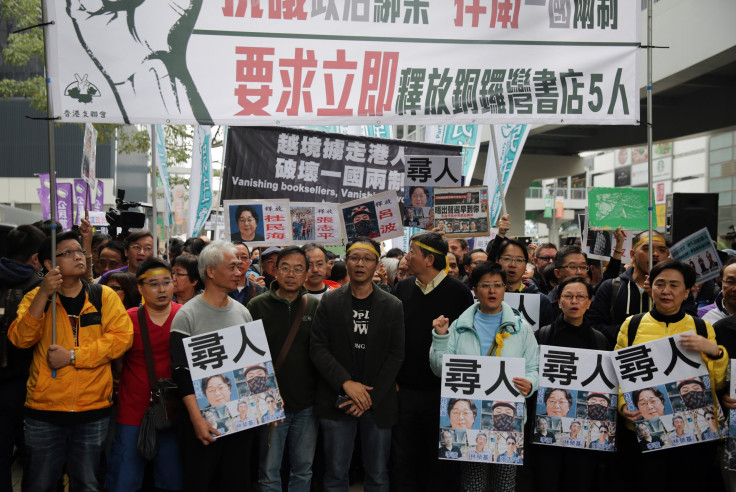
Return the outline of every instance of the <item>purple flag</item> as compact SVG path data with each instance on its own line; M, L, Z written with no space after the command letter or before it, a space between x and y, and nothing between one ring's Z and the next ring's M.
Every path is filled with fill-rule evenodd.
M57 220L61 225L64 231L69 230L73 224L73 188L72 183L57 183L56 187L57 197Z
M86 181L83 179L74 179L74 201L76 206L75 209L75 217L74 224L80 224L81 220L85 214L85 196L88 191L88 187Z
M104 211L104 184L102 180L98 179L96 189L96 195L94 201L93 211Z
M39 175L40 181L41 186L39 190L39 198L40 204L42 209L43 219L46 220L50 219L50 196L49 192L50 184L49 173L44 173Z

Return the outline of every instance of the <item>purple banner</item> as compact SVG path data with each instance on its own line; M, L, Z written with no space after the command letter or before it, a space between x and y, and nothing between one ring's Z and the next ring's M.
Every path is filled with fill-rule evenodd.
M104 184L102 180L98 179L96 189L96 194L94 202L93 211L104 211Z
M39 198L40 204L42 209L43 219L46 220L50 219L50 196L49 192L50 184L49 173L44 173L39 175L40 181Z
M73 224L73 188L72 183L57 183L56 187L57 199L57 220L61 225L64 231L69 230Z
M74 179L74 194L75 212L75 216L74 223L78 225L81 221L85 214L85 196L88 191L88 187L86 181L83 179Z

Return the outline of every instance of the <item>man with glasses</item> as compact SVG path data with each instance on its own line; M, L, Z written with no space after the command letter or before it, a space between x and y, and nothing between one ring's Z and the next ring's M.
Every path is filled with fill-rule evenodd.
M396 378L404 356L404 332L402 324L403 314L401 302L375 285L372 280L378 264L380 245L374 240L364 237L359 237L347 246L346 264L350 280L349 284L324 295L317 309L312 335L310 354L320 376L317 388L316 407L323 431L325 464L324 491L348 490L349 483L348 475L356 434L360 433L366 490L389 490L388 464L391 445L391 427L398 421Z
M555 256L554 261L555 268L554 273L557 279L558 285L554 288L550 290L547 296L551 306L552 318L549 323L553 322L561 312L560 308L558 304L561 283L567 278L572 277L580 277L589 282L589 268L587 262L587 256L579 246L571 245L567 245L558 250Z
M412 236L410 250L402 261L406 260L410 271L414 275L397 283L394 292L403 305L405 338L405 358L397 379L398 386L399 416L392 433L391 490L447 490L452 488L453 467L450 462L438 461L435 453L437 424L439 420L440 378L432 373L429 363L429 350L432 343L432 321L442 315L454 322L474 301L469 289L459 280L446 275L448 244L438 232L421 232Z
M309 260L309 268L304 285L310 295L320 300L324 294L329 290L339 288L339 284L330 280L326 280L327 264L327 252L324 247L316 243L309 243L302 246Z
M258 277L255 272L249 271L251 264L250 252L248 247L243 241L234 243L237 250L237 256L240 261L240 267L241 277L237 289L228 294L243 305L247 305L249 301L267 290L266 288L258 283ZM259 282L263 283L262 277Z
M464 282L470 289L469 282L470 276L477 265L484 262L488 260L488 256L485 250L481 249L473 249L469 254L465 256L465 260L463 262L463 269L466 276Z
M731 315L736 314L736 257L731 257L724 265L721 269L721 290L715 298L715 302L698 309L698 316L712 324Z
M548 265L552 263L557 252L557 247L552 243L543 243L538 247L534 253L535 266L534 273L531 279L535 284L540 292L544 294L548 294L552 287L544 278L544 270Z
M112 406L112 380L110 361L120 357L132 346L133 328L129 317L118 295L111 289L82 281L86 271L86 253L76 232L67 231L56 236L56 267L52 268L51 238L45 238L38 249L38 260L48 272L39 287L29 292L18 307L18 317L9 328L8 340L19 348L34 348L28 381L25 408L25 447L23 490L53 490L65 468L70 478L70 487L76 490L99 490L100 464ZM52 309L56 310L56 327L52 326ZM54 293L56 306L50 306ZM55 327L55 341L51 333Z
M153 236L151 232L147 230L139 230L131 233L124 239L127 259L127 265L117 269L109 271L102 275L98 283L105 285L109 274L119 271L127 271L135 275L140 264L148 258L155 256Z
M281 248L277 247L270 247L262 251L260 255L261 275L263 276L265 288L269 290L271 283L276 279L276 269L277 255L281 252Z
M306 253L299 247L289 246L279 252L276 259L276 278L270 285L270 289L249 302L248 309L255 319L259 319L263 322L271 354L275 361L274 368L284 406L285 416L283 421L275 425L259 427L258 434L260 452L259 467L259 483L261 491L282 491L280 468L288 437L290 470L289 490L300 491L309 491L312 477L312 465L317 441L318 421L314 409L317 374L310 358L309 348L312 323L319 300L308 294L304 284L309 268L309 261ZM297 329L294 335L290 336L293 329Z
M206 246L201 252L198 259L198 270L205 287L203 293L193 298L179 310L173 320L170 338L171 344L171 360L174 379L178 386L185 409L179 413L180 443L183 468L184 491L216 490L221 491L238 491L251 486L249 470L250 454L255 431L246 430L216 439L221 433L215 422L208 421L199 410L184 348L184 339L252 321L252 316L244 306L230 298L228 294L236 289L241 276L237 251L232 242L216 241ZM232 470L238 470L237 476L232 474Z

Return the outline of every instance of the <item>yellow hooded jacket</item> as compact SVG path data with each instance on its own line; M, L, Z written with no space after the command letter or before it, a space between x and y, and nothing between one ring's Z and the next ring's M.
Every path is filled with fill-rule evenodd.
M11 343L20 348L35 347L27 387L26 407L41 411L80 412L105 408L112 405L112 377L110 361L120 357L131 347L133 340L133 325L118 295L106 285L102 287L102 311L99 316L97 310L89 300L88 287L85 282L85 302L80 313L80 326L78 330L78 343L76 343L69 318L58 296L56 301L57 319L56 343L67 349L75 349L75 363L56 370L56 377L52 379L46 356L52 339L51 307L47 309L43 317L39 319L29 313L28 309L39 289L35 289L26 294L18 309L18 316L9 328L8 337Z

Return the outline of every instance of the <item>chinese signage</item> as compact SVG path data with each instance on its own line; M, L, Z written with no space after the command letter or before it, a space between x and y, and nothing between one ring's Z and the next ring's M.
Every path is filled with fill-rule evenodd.
M532 442L571 448L607 451L614 451L616 431L616 408L618 396L618 384L611 360L611 352L540 345L539 386L537 401L537 414Z
M488 188L484 186L476 186L472 187L452 188L434 188L434 214L435 228L440 231L444 231L446 237L471 237L476 236L487 237L490 233L490 228L488 216Z
M283 403L274 374L271 356L261 320L186 338L183 341L198 405L205 420L223 436L284 418Z
M81 169L81 177L91 186L95 185L96 167L96 146L98 133L91 123L87 123L85 126L85 130L83 144L83 155Z
M461 147L382 139L378 138L328 133L310 130L270 128L230 128L228 132L223 189L223 199L269 199L276 195L298 201L342 203L390 190L404 193L406 156L411 155L460 157Z
M405 210L404 219L404 226L427 228L433 226L433 193L436 186L461 186L462 170L463 162L461 157L433 156L406 156L406 161L404 199Z
M443 357L438 455L439 459L523 465L523 438L524 396L511 382L513 377L525 377L525 361L521 358L451 355L446 353Z
M495 144L499 147L494 149L493 139L489 145L483 184L487 186L492 194L492 198L490 206L490 219L494 225L502 213L502 195L506 195L525 142L529 132L529 124L507 125L492 125L491 130L495 135ZM496 163L497 157L499 164Z
M704 441L719 439L725 423L717 420L712 396L710 379L707 368L698 352L683 348L678 342L680 334L621 349L612 354L613 363L628 411L639 415L634 425L641 450L645 452L693 444Z
M499 123L594 124L635 124L639 118L638 58L640 11L637 1L529 1L323 0L319 1L201 0L171 8L169 3L137 0L121 10L115 2L104 2L95 11L82 3L44 1L49 22L47 62L53 115L67 122L251 125L342 125L437 124L439 119L454 125ZM155 70L156 77L143 75Z
M339 205L342 220L344 236L347 243L359 236L380 240L402 237L404 233L402 226L397 197L393 191L379 194Z
M341 231L339 210L337 204L323 203L290 202L292 240L293 244L302 244L313 242L329 245L341 245Z
M525 294L514 292L505 292L503 300L513 308L516 309L531 327L533 331L537 331L540 327L540 305L541 297L538 293L530 294Z
M282 199L280 200L229 200L224 202L225 211L225 226L226 238L229 233L230 241L244 241L250 246L254 244L271 244L280 245L292 243L290 207L289 200Z
M670 247L670 253L673 258L690 265L696 273L696 283L701 283L720 276L721 262L715 247L710 236L708 229L706 227L684 238L680 241Z

